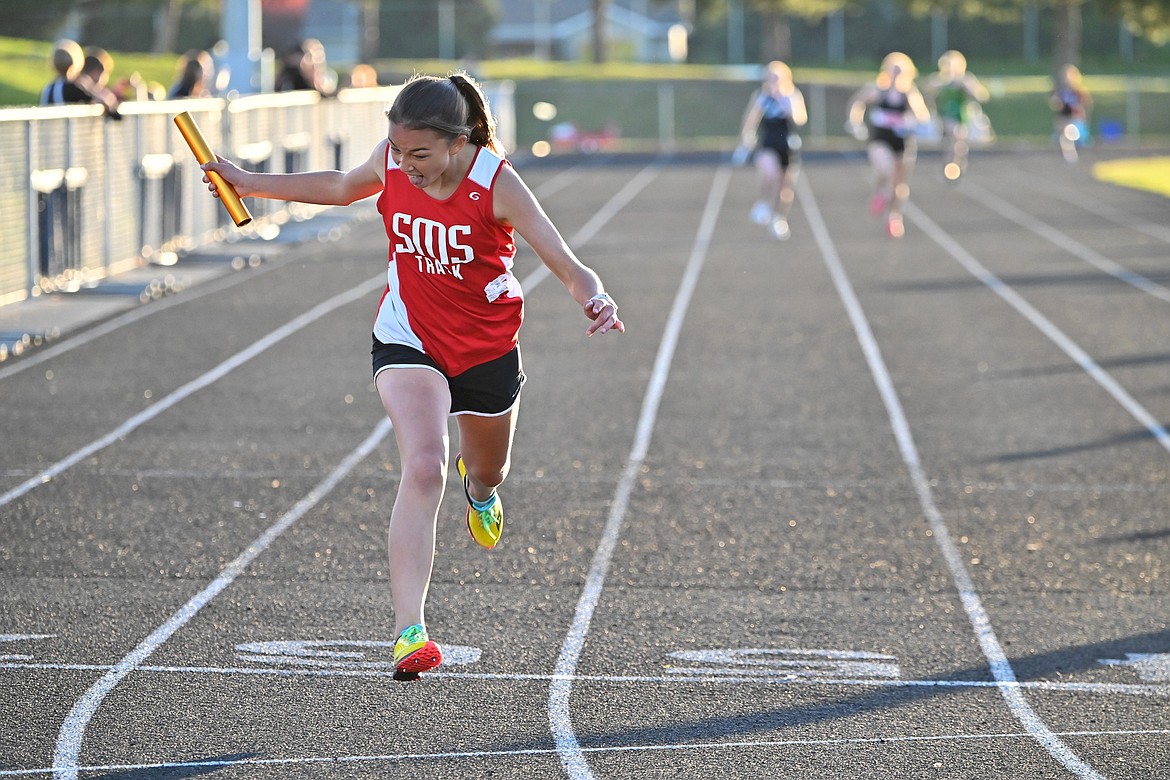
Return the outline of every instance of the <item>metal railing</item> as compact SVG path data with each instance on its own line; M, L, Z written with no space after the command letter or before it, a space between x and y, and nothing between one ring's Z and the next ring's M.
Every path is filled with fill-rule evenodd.
M106 277L150 263L174 264L184 251L225 237L231 224L224 208L203 191L202 172L172 120L178 112L191 112L213 149L249 169L283 173L325 168L347 169L363 162L386 133L385 111L399 87L344 90L331 99L309 92L252 95L229 100L219 98L123 103L120 119L104 116L101 107L89 105L2 109L0 117L0 236L0 306L47 293L82 289ZM515 147L511 83L485 84L506 147ZM260 231L297 213L297 204L258 199L249 203L255 219L245 230Z

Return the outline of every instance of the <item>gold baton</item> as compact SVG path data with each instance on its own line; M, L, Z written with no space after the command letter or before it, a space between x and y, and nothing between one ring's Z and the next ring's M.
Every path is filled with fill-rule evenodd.
M197 160L201 164L218 161L195 121L189 112L182 112L174 117L174 121ZM208 178L216 185L220 198L238 228L252 222L252 216L232 185L218 173L207 171Z

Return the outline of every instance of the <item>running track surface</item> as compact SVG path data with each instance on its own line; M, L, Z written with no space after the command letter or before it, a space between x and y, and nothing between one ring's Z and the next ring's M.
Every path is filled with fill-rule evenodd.
M591 160L519 167L566 237L618 299L629 332L586 340L580 311L526 248L516 262L529 304L522 340L527 376L512 473L502 492L509 520L502 546L488 554L468 540L454 468L442 514L427 621L448 662L416 683L393 682L384 532L398 477L397 453L369 378L368 332L384 269L385 238L378 220L359 221L339 240L294 244L227 282L191 290L88 339L83 333L0 367L0 578L0 777L107 778L891 778L1145 778L1170 776L1170 511L1169 275L1165 199L1097 182L1053 153L981 155L960 184L944 183L932 157L920 159L904 239L891 240L867 213L866 164L857 156L808 159L786 243L750 223L754 172L702 159Z

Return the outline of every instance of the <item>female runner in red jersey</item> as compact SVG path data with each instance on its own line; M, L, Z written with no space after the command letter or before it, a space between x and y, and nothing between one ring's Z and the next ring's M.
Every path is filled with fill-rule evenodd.
M579 261L519 176L503 158L489 106L479 86L464 73L444 77L416 76L407 82L388 111L389 137L378 144L365 162L351 170L276 174L248 172L223 159L201 166L222 175L241 195L328 205L346 205L376 194L390 243L388 281L373 328L373 366L376 387L394 429L403 469L388 531L391 586L397 637L394 654L397 678L411 678L440 664L441 648L427 636L424 609L433 567L437 517L445 486L448 460L447 416L456 415L462 451L455 458L468 501L467 526L473 540L490 550L498 542L503 526L503 507L495 490L507 476L523 375L517 338L523 317L523 294L511 271L517 231L564 285L591 322L585 335L625 330L613 299L605 292L598 275Z

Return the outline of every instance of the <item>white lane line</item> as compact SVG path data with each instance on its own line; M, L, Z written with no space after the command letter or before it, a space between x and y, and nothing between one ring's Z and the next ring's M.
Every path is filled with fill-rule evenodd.
M579 163L558 173L535 188L534 193L540 201L553 195L576 181L584 170L592 164L586 163Z
M624 520L631 494L645 458L684 318L700 274L730 178L730 169L721 166L715 174L690 257L668 319L644 399L632 447L614 495L607 522L604 528L570 627L556 663L549 696L549 722L563 767L574 780L593 778L573 728L569 704L573 681L592 617L595 611Z
M571 681L604 684L726 684L794 686L811 685L843 687L905 688L940 688L961 689L998 688L1005 683L986 680L843 678L774 674L749 674L739 670L679 670L670 675L573 675ZM193 675L346 678L392 678L394 673L388 661L385 669L257 667L137 666L133 671L138 673ZM1170 697L1170 684L1087 683L1036 681L1018 681L1013 684L1022 689L1103 695L1152 696ZM427 673L427 679L470 680L494 682L546 682L566 678L551 674L452 672L435 671ZM24 662L0 663L0 670L39 670L107 672L113 669L112 665Z
M961 185L961 192L984 205L1001 216L1032 232L1063 250L1105 273L1165 302L1170 302L1170 290L1142 275L1110 259L1093 249L1075 240L1032 215L1025 212L991 192L970 182Z
M1054 343L1104 389L1151 434L1164 449L1170 452L1170 434L1162 424L1132 396L1084 350L1026 300L995 275L913 204L908 204L906 211L911 220L972 275L999 296Z
M214 293L223 291L283 265L269 261L258 269L228 273L224 276L199 285L164 299L140 305L105 322L76 333L65 334L65 340L45 347L32 354L23 356L10 365L0 368L0 381L25 370L90 342L113 331L149 316Z
M338 308L366 297L374 290L386 284L384 273L321 303L224 361L214 368L177 389L151 406L134 415L110 432L86 445L0 496L0 508L54 478L91 455L109 446L200 390L208 386L276 344Z
M1022 693L1013 669L996 635L965 563L936 504L903 408L874 334L838 255L806 177L799 177L798 191L822 255L852 324L887 412L903 460L908 469L921 506L928 520L934 540L948 567L960 598L1001 695L1015 718L1055 759L1076 776L1085 780L1099 780L1102 776L1073 753L1071 749L1053 733L1031 707ZM915 209L909 213L916 218L921 212Z
M68 336L64 341L47 346L33 354L23 356L13 364L0 369L1 380L90 342L113 331L149 316L214 293L220 292L279 268L285 267L287 263L268 259L258 268L245 272L233 272L187 289L176 295L136 307L105 322ZM371 205L362 207L355 205L349 209L355 216L346 224L356 224L377 218L376 209ZM182 262L174 268L174 273L181 276L187 268ZM238 254L248 254L247 243L240 243ZM116 282L117 276L110 278Z
M491 751L456 751L436 753L411 753L277 759L251 758L223 758L194 761L85 766L78 769L87 773L100 772L143 772L153 770L203 769L246 767L373 763L378 762L391 763L428 760L481 759L552 755L556 751L553 747ZM991 732L990 733L874 736L865 737L822 739L744 740L721 742L696 742L618 746L601 746L585 748L585 752L601 754L648 752L688 752L793 747L811 747L988 741L1007 740L1031 740L1033 735L1027 733ZM1140 730L1060 731L1059 736L1081 738L1102 738L1170 735L1170 730L1160 729ZM0 770L0 777L34 776L52 774L56 769L51 768Z
M651 163L630 180L578 230L566 240L566 244L575 250L580 248L594 237L611 219L619 213L657 176L661 169L660 163ZM528 289L527 285L535 286L551 274L547 266L542 264L525 279L521 289Z
M329 476L298 501L292 509L271 526L234 560L228 564L217 578L189 601L118 663L103 675L74 705L65 720L58 735L54 757L55 777L59 780L75 780L78 775L78 763L85 730L90 720L103 700L119 683L229 585L278 537L318 503L365 458L374 451L391 430L389 419L383 419L360 445L347 456Z
M1022 186L1049 197L1054 197L1091 214L1095 217L1102 218L1132 231L1141 233L1165 243L1170 243L1170 227L1140 219L1131 214L1107 204L1099 198L1083 195L1080 191L1065 187L1039 187L1035 185L1039 178L1034 175L1013 175L1016 187ZM1144 193L1146 198L1156 198L1152 193Z

